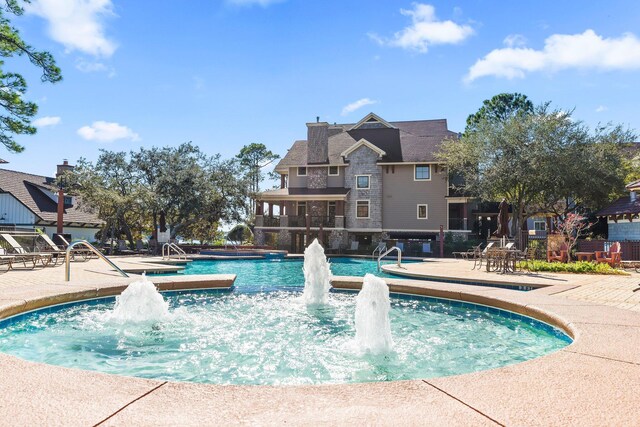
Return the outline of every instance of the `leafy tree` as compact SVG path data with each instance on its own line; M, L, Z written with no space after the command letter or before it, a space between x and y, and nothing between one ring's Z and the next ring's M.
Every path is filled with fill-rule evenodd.
M281 157L268 150L264 144L257 143L253 143L242 147L240 153L235 157L240 161L240 165L244 168L248 183L248 189L251 197L249 205L250 207L250 215L255 212L255 201L254 196L259 190L259 184L263 181L265 176L262 169L271 164Z
M466 126L465 133L471 132L477 129L481 122L486 121L499 123L504 122L513 117L520 115L531 114L534 110L534 105L525 95L517 93L503 93L495 96L488 100L483 100L483 105L476 113L469 115L466 121Z
M20 74L3 70L6 62L0 59L0 106L5 111L0 116L0 142L11 152L21 152L25 149L15 141L13 136L23 134L35 134L37 130L31 123L31 119L37 114L38 108L36 104L22 99L27 89L27 82ZM0 58L10 58L16 56L26 56L31 63L42 70L41 81L53 83L59 82L62 78L60 69L56 66L54 58L50 53L37 50L23 41L17 29L11 25L8 14L19 16L24 12L17 0L5 0L4 5L0 5Z
M518 237L517 233L528 217L541 212L557 211L565 213L581 206L595 206L621 185L623 172L620 150L622 144L633 139L633 134L618 127L600 127L592 135L584 124L571 118L571 112L550 109L548 102L537 107L531 112L511 114L504 119L497 120L495 115L485 115L459 139L444 141L439 158L448 164L451 173L458 174L464 179L458 184L460 190L488 201L498 200L504 197L512 206L512 234Z

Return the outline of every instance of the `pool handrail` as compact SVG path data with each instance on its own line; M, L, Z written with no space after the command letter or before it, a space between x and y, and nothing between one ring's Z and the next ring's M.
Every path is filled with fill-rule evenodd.
M395 250L397 250L398 254L397 259L397 266L401 268L402 253L401 249L397 246L393 246L380 255L377 260L377 270L380 271L381 267L380 260Z
M162 252L162 258L164 261L165 257L165 248L166 250L166 259L169 260L171 259L171 249L172 249L176 252L178 256L178 260L187 260L186 252L179 247L179 246L172 242L168 242L164 244L163 243Z
M89 250L97 255L101 259L106 262L123 276L128 277L130 276L117 266L101 252L86 240L81 240L73 243L67 246L65 258L65 281L70 281L70 269L71 251L75 246L82 245L86 246Z

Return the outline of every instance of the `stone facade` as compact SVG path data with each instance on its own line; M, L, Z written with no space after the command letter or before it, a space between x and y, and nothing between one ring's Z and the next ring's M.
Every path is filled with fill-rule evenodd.
M307 164L311 164L328 163L328 148L329 126L327 122L321 122L317 123L307 123L308 132L307 145Z
M326 166L320 167L307 167L307 188L312 189L318 189L327 188L328 174L328 170Z
M365 146L360 147L348 155L349 165L346 169L345 178L345 187L351 189L348 196L345 216L346 222L345 227L351 229L382 229L382 168L377 165L378 153ZM357 200L369 200L369 219L357 219L356 214ZM370 175L369 184L370 188L365 190L356 188L356 175Z

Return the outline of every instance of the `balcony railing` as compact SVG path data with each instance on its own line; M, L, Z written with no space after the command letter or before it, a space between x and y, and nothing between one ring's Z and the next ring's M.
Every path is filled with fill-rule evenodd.
M321 226L326 228L330 228L335 227L335 217L323 216L311 216L311 227L319 227Z
M279 227L280 225L280 217L278 216L271 217L267 216L263 216L263 226L266 227Z
M318 228L321 226L324 228L335 228L335 217L325 216L310 216L310 227ZM302 215L303 216L288 216L288 227L306 227L306 216Z
M464 218L449 218L449 230L466 230Z

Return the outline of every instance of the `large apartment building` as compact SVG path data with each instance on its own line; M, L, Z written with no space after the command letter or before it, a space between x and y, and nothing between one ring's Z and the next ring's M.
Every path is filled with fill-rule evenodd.
M307 139L296 141L274 169L281 175L281 189L259 193L256 211L255 239L258 244L271 244L290 251L301 252L310 238L320 237L326 248L342 249L375 247L379 240L404 239L436 240L441 226L446 230L467 235L471 228L472 200L450 193L446 166L437 161L436 154L442 141L447 138L458 138L457 133L448 130L446 119L388 122L371 112L356 124L331 124L324 122L307 123L308 132Z

